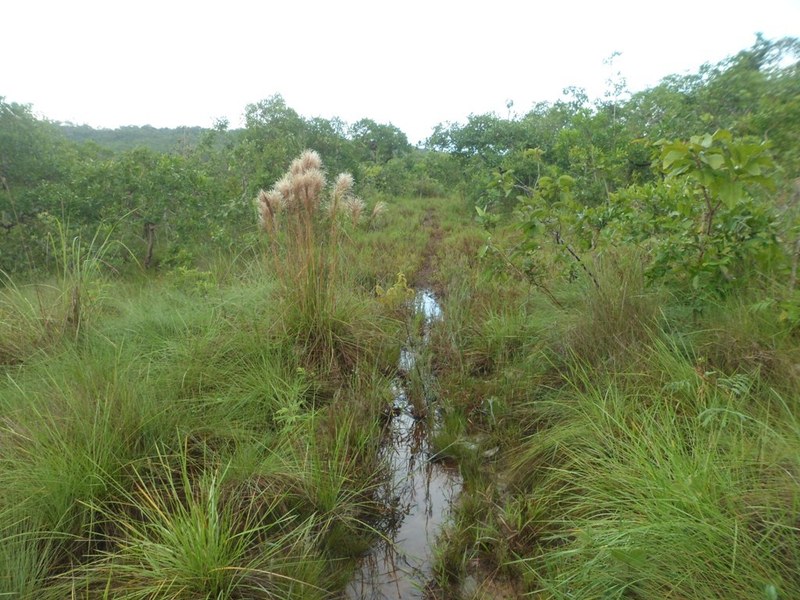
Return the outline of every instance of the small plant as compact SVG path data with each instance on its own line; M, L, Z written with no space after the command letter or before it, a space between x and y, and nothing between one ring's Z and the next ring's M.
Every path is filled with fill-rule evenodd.
M95 231L88 244L80 233L72 234L69 223L46 215L40 215L41 219L52 222L56 232L50 236L51 248L57 262L61 291L68 306L65 312L65 330L71 331L77 340L91 310L103 291L102 272L107 263L107 258L116 244L111 238L115 227L106 228L101 224Z
M209 271L204 271L182 265L171 271L171 280L175 282L176 287L188 293L203 296L211 292L216 286L216 284L213 273Z
M89 589L96 589L115 597L148 598L152 597L179 598L290 597L292 590L317 590L316 586L303 580L307 568L304 563L312 564L317 559L303 549L303 540L309 536L310 520L287 532L293 516L274 514L276 501L249 496L245 486L233 493L225 488L226 469L205 470L198 476L193 473L197 466L190 464L184 449L178 457L160 455L155 461L153 472L148 474L134 473L134 492L120 490L121 501L106 507L98 507L98 512L115 526L109 540L112 550L100 553L96 559L68 574L63 587L75 586L75 581L85 580Z
M64 338L79 339L91 316L108 290L109 283L104 279L108 259L118 243L110 240L114 228L100 224L89 241L79 232L73 231L68 223L45 213L38 215L39 221L52 231L49 235L49 252L54 259L57 269L57 281L55 285L20 285L7 274L0 271L0 282L3 288L0 292L0 364L11 364L21 362L34 351Z
M407 280L403 272L399 272L396 281L392 286L385 290L379 285L376 286L375 291L379 301L388 308L393 309L399 309L403 307L415 297L415 290L407 286Z

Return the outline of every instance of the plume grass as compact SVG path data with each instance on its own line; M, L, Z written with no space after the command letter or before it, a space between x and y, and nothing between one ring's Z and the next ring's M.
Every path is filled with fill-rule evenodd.
M352 367L352 357L360 348L348 326L349 318L340 308L341 289L348 285L341 278L341 226L339 215L345 213L352 222L358 222L364 203L352 195L354 180L350 173L340 173L328 187L320 155L314 151L308 150L293 160L286 174L268 191L260 191L256 200L263 229L267 236L272 265L290 309L285 319L289 332L299 340L313 367L328 370Z

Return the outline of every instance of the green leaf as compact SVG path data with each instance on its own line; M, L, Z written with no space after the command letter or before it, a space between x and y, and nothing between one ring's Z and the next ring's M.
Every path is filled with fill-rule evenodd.
M732 133L728 130L722 129L715 132L713 136L713 141L731 142L733 138Z
M700 160L706 164L707 164L714 170L719 170L725 165L725 161L723 156L719 154L705 154L705 153L701 155Z
M749 175L756 176L760 176L762 172L762 166L754 162L749 164L745 168L745 172Z
M674 163L685 158L686 156L686 152L681 150L674 149L668 151L662 155L662 165L665 170L669 169Z

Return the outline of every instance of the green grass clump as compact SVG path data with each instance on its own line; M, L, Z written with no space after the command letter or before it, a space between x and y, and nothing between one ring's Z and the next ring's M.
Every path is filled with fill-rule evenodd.
M197 475L191 473L195 468L183 452L175 457L159 456L145 474L135 473L133 491L119 490L119 500L98 508L98 513L109 531L107 542L109 549L67 575L71 587L79 580L88 597L112 595L127 598L211 598L248 597L277 598L290 596L309 598L322 597L321 590L313 582L322 570L322 559L314 552L312 520L297 524L293 515L278 513L278 499L260 497L244 487L226 485L226 469L212 470L204 469Z
M640 372L629 377L597 376L587 369L575 372L567 388L549 400L530 407L541 423L541 430L522 441L513 460L513 474L534 513L517 534L528 537L530 555L518 554L516 560L538 588L547 590L555 597L627 597L631 592L641 597L761 597L770 585L789 598L800 592L794 566L798 558L794 519L800 496L793 474L798 472L797 421L788 405L772 392L759 393L731 377L708 381L689 363L684 366L684 376L659 388L644 383ZM656 366L669 360L660 354L676 350L666 344L655 344L645 351Z
M9 280L0 291L0 365L15 365L21 363L43 346L49 335L47 323L47 317L43 317L37 306L36 300L26 290Z

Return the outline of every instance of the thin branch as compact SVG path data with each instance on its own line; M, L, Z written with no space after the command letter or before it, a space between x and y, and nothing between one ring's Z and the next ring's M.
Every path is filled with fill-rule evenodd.
M529 282L533 286L541 290L550 301L559 308L563 310L564 308L563 304L556 298L546 285L540 282L534 280L524 272L515 264L510 259L500 248L492 244L491 243L491 248L500 256L507 265L523 279Z
M552 231L557 244L563 246L581 267L590 278L596 288L600 289L599 283L595 276L569 244L565 242L557 230Z

